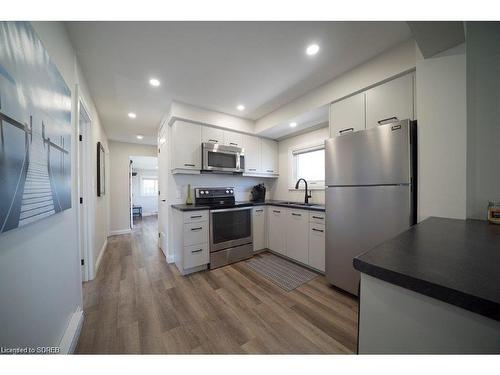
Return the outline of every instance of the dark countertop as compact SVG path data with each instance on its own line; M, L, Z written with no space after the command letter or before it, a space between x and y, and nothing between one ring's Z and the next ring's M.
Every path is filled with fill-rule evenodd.
M355 268L361 272L385 281L485 316L500 321L500 226L477 220L462 220L431 217L418 224L396 237L355 258L353 262Z
M319 205L314 204L309 206L304 206L297 202L295 204L284 201L274 200L268 200L264 202L260 202L242 201L236 202L236 207L269 205L285 207L296 209L303 209L312 211L316 211L325 212L325 205ZM173 204L171 207L178 210L183 211L208 210L211 208L209 206L199 205Z

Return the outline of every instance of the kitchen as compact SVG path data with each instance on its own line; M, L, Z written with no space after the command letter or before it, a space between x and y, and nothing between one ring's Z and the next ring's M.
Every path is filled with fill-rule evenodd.
M30 220L0 236L2 297L1 321L13 321L0 334L2 347L59 345L64 354L499 354L500 350L500 299L497 268L500 261L500 206L498 102L499 23L456 21L313 21L49 22L1 22L0 35L14 41L6 46L16 52L18 30L55 62L52 66L66 84L66 133L57 152L66 152L65 183L72 201L60 212L44 206L50 183L50 155L44 145L58 146L45 133L46 119L32 128L21 98L30 76L17 68L16 53L0 54L0 64L10 76L0 69L0 127L25 133L14 133L22 151L30 145L29 135L40 127L39 143L32 154L43 162L15 161L27 170L26 207L19 206L19 215ZM14 178L8 186L20 200ZM18 278L27 277L38 282L19 284ZM29 55L22 68L30 71Z

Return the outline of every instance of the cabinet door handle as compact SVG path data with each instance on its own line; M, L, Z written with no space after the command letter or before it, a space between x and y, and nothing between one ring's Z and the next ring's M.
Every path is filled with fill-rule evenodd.
M282 211L277 210L273 210L274 213L279 213Z
M196 165L192 164L186 164L185 162L184 166L188 166L193 167Z
M267 170L267 172L271 172L270 173L274 172L274 170Z
M312 228L313 231L319 232L323 233L324 231L325 230L315 229L317 228Z
M238 146L238 144L236 143L230 142L230 145Z
M293 216L303 216L300 214L296 213L292 213Z
M346 128L339 131L339 134L343 134L345 132L353 132L354 130L354 128L352 127L350 128Z
M203 216L201 215L197 215L195 216L190 216L191 219L197 218L201 218Z
M191 231L197 231L202 229L202 227L198 227L194 228L191 228Z
M210 142L218 143L218 140L212 139L207 140Z
M323 217L313 216L312 217L312 218L317 219L323 220L324 218Z
M255 210L255 212L263 212L263 210L261 209L257 209L259 210Z
M193 250L190 252L194 253L197 253L203 251L203 249L199 249L197 250Z
M394 116L395 117L391 117L377 121L379 125L383 125L384 123L388 123L396 121L398 121L398 118Z
M166 199L162 199L162 202L166 202Z
M252 168L253 169L249 169L249 171L256 171L256 169Z

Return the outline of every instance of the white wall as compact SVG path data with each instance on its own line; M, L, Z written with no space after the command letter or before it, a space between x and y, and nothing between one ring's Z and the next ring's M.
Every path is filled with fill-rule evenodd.
M155 214L158 212L158 196L143 196L141 192L141 179L144 177L153 177L158 178L158 171L154 170L138 169L134 168L134 172L137 172L137 175L132 177L132 184L133 190L132 200L134 205L138 205L142 207L142 212L143 216Z
M453 55L428 59L417 61L416 79L418 134L418 221L422 220L429 216L436 216L465 219L466 215L466 140L467 136L466 123L466 76L465 53L459 50Z
M131 156L157 156L157 150L155 146L127 143L122 142L110 141L109 146L110 182L109 186L110 204L110 234L115 234L130 230L129 191L129 161Z
M272 198L278 200L287 200L300 202L304 201L304 190L290 190L289 187L290 186L289 182L293 173L293 171L289 156L289 149L293 148L321 143L329 137L329 131L327 126L326 127L302 134L279 141L278 145L279 149L279 168L280 174L272 192ZM313 195L309 202L324 204L325 200L325 195L324 190L314 190L310 193Z
M0 236L0 301L2 301L0 311L0 346L12 347L21 346L58 346L73 316L78 316L82 301L81 273L77 231L78 225L77 209L78 205L76 159L77 143L75 107L72 116L72 208L22 228L10 231ZM75 103L74 93L76 84L86 87L84 78L78 68L75 54L63 24L59 22L32 22L33 26L70 89ZM94 120L98 119L90 96L86 90L81 90L86 103L90 104L91 115ZM105 140L104 132L98 136Z
M468 127L467 152L468 162L467 179L468 217L479 219L486 219L487 205L490 200L500 200L500 79L500 24L491 22L468 22L466 26L467 60L467 103Z

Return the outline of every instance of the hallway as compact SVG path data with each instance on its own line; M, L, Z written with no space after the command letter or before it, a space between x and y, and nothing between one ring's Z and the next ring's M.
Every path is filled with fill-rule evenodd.
M208 272L202 272L182 277L174 265L168 265L161 250L157 248L157 216L147 216L137 222L131 235L111 236L96 279L84 284L84 311L86 316L76 353L305 353L351 353L356 350L357 330L357 303L353 298L330 287L322 275L291 292L286 292L257 274L242 262Z

